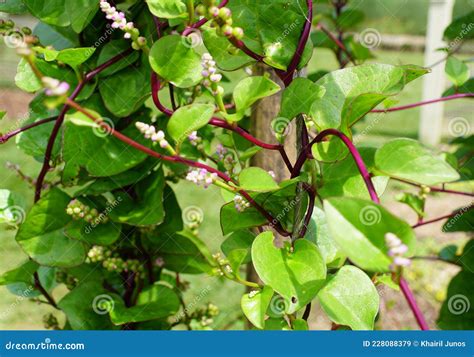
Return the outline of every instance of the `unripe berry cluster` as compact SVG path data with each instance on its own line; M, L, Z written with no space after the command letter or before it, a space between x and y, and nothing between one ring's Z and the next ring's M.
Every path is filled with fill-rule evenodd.
M88 251L86 262L91 263L96 263L101 262L108 258L112 257L112 251L102 246L94 246Z
M391 266L391 270L395 270L398 267L405 267L411 265L411 259L402 256L408 251L408 247L404 244L402 242L397 236L392 233L387 233L385 236L385 240L386 244L389 249L388 254L393 259L393 263Z
M195 215L191 217L190 218L186 223L187 228L196 236L198 236L199 232L199 228L201 225L203 221L203 220L202 216L196 215Z
M75 220L80 220L82 219L88 223L95 223L95 224L108 222L108 218L105 214L100 214L97 209L91 208L87 205L84 204L77 199L73 199L68 205L66 209L66 213L71 216Z
M422 184L420 191L420 196L422 199L426 199L428 195L431 191L431 188L427 186L423 185Z
M111 257L103 260L102 266L107 270L111 272L119 272L117 273L126 272L140 272L142 269L141 265L139 261L135 259L124 260L119 257Z
M190 316L190 320L189 324L192 330L211 330L210 325L214 322L213 318L219 314L219 310L218 307L211 303L209 303L206 308L202 308L195 310Z
M116 29L119 29L125 32L124 38L128 39L132 39L132 49L139 50L147 46L147 41L145 37L141 36L139 30L135 27L133 22L127 22L127 20L124 13L119 11L105 0L100 0L100 6L101 10L106 14L106 19L113 20L112 27Z
M214 269L214 274L220 276L228 275L232 275L234 273L231 267L228 259L222 257L221 253L217 253L213 254L213 256L214 260L215 259L219 266L219 267Z
M232 13L230 9L226 7L218 8L215 0L209 0L202 3L204 4L198 5L197 10L198 14L207 18L211 20L210 26L216 28L218 34L231 38L233 37L239 40L243 39L244 33L241 27L233 27Z
M55 275L56 281L60 284L62 283L66 285L66 287L70 290L74 289L77 285L78 284L78 280L74 277L73 276L66 273L65 271L61 270L57 270Z
M52 313L48 313L43 316L43 324L46 330L47 329L56 330L60 330L59 323L57 319Z
M144 271L138 259L131 259L125 260L117 256L113 256L113 253L111 249L101 246L94 246L88 251L86 262L89 263L102 263L102 266L107 270L111 272L115 272L119 273L124 272L135 272L140 273Z

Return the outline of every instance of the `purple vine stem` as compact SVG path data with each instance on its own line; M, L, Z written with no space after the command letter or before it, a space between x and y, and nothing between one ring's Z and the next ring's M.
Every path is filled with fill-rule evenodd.
M305 47L310 35L312 25L313 11L313 0L307 0L308 13L307 14L305 23L294 55L288 66L287 70L284 72L277 71L277 72L284 83L286 87L292 82L294 74L297 68L300 63Z
M443 220L452 218L459 214L462 214L467 212L474 208L472 205L466 208L462 208L455 211L450 214L445 215L440 217L434 218L427 221L421 221L411 227L414 228L418 228L418 227L437 222Z
M379 198L377 194L369 173L363 160L358 151L350 139L345 135L341 132L335 129L326 129L317 135L303 151L299 156L293 170L292 174L292 178L297 177L300 173L302 168L308 157L308 152L314 144L322 142L327 136L336 136L343 141L352 156L363 179L367 187L369 194L371 198L375 203L380 204Z
M322 141L326 136L333 135L339 137L347 147L354 159L360 173L363 178L369 192L371 198L374 203L380 204L380 200L375 190L369 173L358 151L349 138L340 131L333 129L327 129L318 134L311 142L309 148L313 145ZM400 287L419 325L422 330L428 330L429 328L420 309L417 304L414 296L409 287L408 283L400 276ZM307 159L307 147L299 156L292 172L292 177L298 176L302 167Z
M162 155L142 145L111 127L104 122L96 118L78 104L72 100L68 99L66 103L71 107L83 113L88 117L110 133L115 137L125 143L145 153L150 156L166 161L180 163L190 167L205 169L209 172L217 174L221 179L228 183L236 183L233 179L224 173L210 166L191 160L182 157L177 155L173 156ZM264 216L278 233L284 236L289 236L290 234L281 226L280 222L276 219L262 207L244 190L240 189L238 192Z
M13 130L12 131L7 133L0 137L0 144L6 143L9 139L15 136L20 133L28 130L37 126L39 126L46 123L51 122L57 119L57 117L52 117L50 118L46 118L20 128Z
M429 190L433 192L445 193L461 195L472 197L474 197L474 194L466 192L459 191L442 188L440 188L428 186ZM410 182L402 179L396 178L391 178L393 179L400 182L417 187L421 187L422 185Z
M340 50L342 50L353 64L356 65L356 63L354 59L351 54L343 43L327 29L324 25L320 23L315 28L319 29L326 34L329 38L329 39L333 41Z
M434 103L447 101L461 98L474 97L474 93L459 93L457 94L456 94L440 98L424 101L411 104L402 106L389 108L385 109L375 109L370 112L374 113L382 113L398 111L405 110Z
M56 120L55 124L50 135L47 145L44 158L43 165L39 174L36 182L34 202L36 202L40 199L44 180L48 172L51 168L51 160L52 152L56 138L63 123L67 112L69 110L69 106L65 104ZM129 49L128 50L112 58L104 63L85 75L83 80L78 84L68 99L73 100L77 97L88 82L101 72L126 56L134 50Z
M423 314L420 309L410 288L408 284L404 278L400 277L399 285L414 315L421 330L429 330L429 327L425 319Z
M229 123L221 119L213 117L209 122L209 124L214 126L233 131L242 137L255 145L268 150L274 150L279 151L286 165L291 172L292 166L290 161L286 153L283 145L279 144L272 144L266 143L254 137L249 133L245 130L236 125L229 124ZM165 107L161 102L159 98L159 92L161 88L161 83L156 73L152 73L152 96L154 103L159 110L163 113L168 116L173 116L174 111Z

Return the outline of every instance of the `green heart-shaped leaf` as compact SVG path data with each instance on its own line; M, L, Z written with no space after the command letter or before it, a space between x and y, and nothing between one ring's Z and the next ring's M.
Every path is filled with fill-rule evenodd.
M363 271L356 267L352 266L344 266L333 276L329 278L327 284L318 292L318 297L322 307L332 321L340 325L348 326L355 330L372 330L374 326L374 322L379 308L379 295L374 285L371 280Z
M266 171L258 167L250 167L243 170L242 171L239 176L240 187L246 190L253 191L262 192L266 192L275 190L279 189L279 187L270 174Z
M389 267L392 261L388 254L388 250L385 240L386 233L393 233L407 245L409 249L408 255L413 252L415 241L415 236L410 225L404 221L394 216L383 207L372 202L360 199L343 197L338 197L329 199L324 202L324 208L332 237L333 237L342 251L348 256L351 261L365 270L380 272L390 272Z
M265 313L272 299L273 294L273 290L269 287L265 286L262 290L257 292L255 291L248 294L243 294L241 301L241 306L242 310L249 321L255 326L260 329L263 329L265 325Z
M274 246L274 237L272 232L265 232L257 236L252 246L252 258L254 266L261 280L268 285L285 298L286 309L286 313L290 314L295 312L302 308L314 298L324 283L326 276L326 266L324 260L315 245L307 240L297 240L294 244L293 250L287 246L281 249Z
M425 185L432 185L455 181L459 179L459 174L443 159L424 147L417 141L410 139L401 138L390 141L377 150L375 157L375 162L376 168L385 174L394 177Z
M178 146L186 139L189 134L207 125L213 114L215 109L214 105L206 104L191 104L193 105L184 106L175 111L168 122L167 130L170 136L174 139Z
M166 36L155 42L150 52L150 64L153 70L166 80L170 81L176 86L182 88L186 88L197 84L202 79L201 72L202 70L200 57L190 45L185 42L185 38L179 35Z

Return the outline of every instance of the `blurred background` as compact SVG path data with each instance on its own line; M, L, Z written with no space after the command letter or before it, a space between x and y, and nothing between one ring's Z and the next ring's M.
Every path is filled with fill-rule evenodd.
M358 25L356 31L362 31L368 28L376 29L383 37L378 47L373 49L376 58L369 60L377 63L424 65L424 47L428 16L429 0L351 0L351 7L362 9L366 16L364 21ZM198 306L210 302L218 306L221 312L212 326L216 329L229 329L244 328L239 303L243 288L232 283L200 275L182 277L191 282L191 288L187 293L187 301L198 300ZM408 278L430 325L434 327L440 305L444 299L448 282L459 270L455 267L442 262L417 261L408 270ZM195 206L203 210L204 220L199 233L214 252L219 251L223 239L219 223L219 208L223 201L218 191L210 188L207 192L187 182L174 186L182 208ZM0 108L8 113L0 123L0 132L4 133L26 114L32 96L22 92L15 87L14 80L18 58L14 51L0 42ZM394 137L418 138L420 108L410 110L384 114L371 114L362 122L358 124L356 130L364 132L364 142L376 144ZM42 316L51 311L61 320L61 315L48 306L28 301L20 296L13 295L4 287L0 287L0 329L43 329ZM15 147L15 139L0 146L0 188L10 189L22 196L27 204L33 199L31 186L13 171L6 168L8 162L20 165L22 172L34 178L40 170L40 163L25 155ZM383 287L380 292L382 299L381 313L377 327L381 329L416 329L416 324L400 292ZM454 243L460 250L469 237L463 234L449 234L441 233L442 222L416 229L419 240L418 255L436 255L442 247ZM445 103L444 107L443 138L437 149L449 149L448 143L456 137L447 129L451 119L464 118L468 123L469 135L474 127L474 107L471 101L462 99ZM27 258L13 239L16 232L0 226L0 274L13 268ZM431 217L437 217L469 203L469 197L441 195L429 197L427 209ZM415 224L416 217L408 207L397 202L395 198L401 187L396 183L392 183L383 198L384 202L393 213ZM330 50L317 48L309 65L308 73L324 70L328 71L338 69L338 64L334 55ZM397 98L400 105L418 102L422 97L422 79L409 84ZM474 10L474 0L455 0L453 19ZM310 322L312 328L328 329L330 325L318 308L314 308ZM34 27L35 19L26 17L14 17L18 24ZM473 47L467 46L457 58L466 59L474 57ZM456 189L472 192L473 186L467 182L462 185L455 185Z

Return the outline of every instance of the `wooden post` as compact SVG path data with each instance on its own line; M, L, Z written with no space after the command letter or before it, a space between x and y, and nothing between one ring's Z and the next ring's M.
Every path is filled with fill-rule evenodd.
M441 62L432 68L432 72L424 76L422 101L441 97L446 85L443 59L446 53L436 50L446 46L443 40L444 29L451 23L454 0L431 0L428 15L428 25L426 37L425 59L424 62L427 67L439 62ZM419 137L422 143L432 146L435 146L440 142L442 133L442 125L444 110L444 103L441 102L421 107L421 114L419 132Z
M252 124L251 131L254 136L265 142L278 144L278 142L272 129L272 121L277 118L280 110L281 96L282 90L279 94L268 97L261 100L252 108ZM257 166L266 170L272 170L275 175L275 179L279 181L287 179L291 176L278 151L262 150L252 159L252 165ZM297 137L295 121L293 123L285 142L285 149L291 162L295 163L297 152ZM264 64L257 64L254 68L254 75L269 75L269 78L280 85L283 91L284 85L274 71ZM251 263L247 265L247 280L252 281L259 281L258 277ZM251 328L251 324L247 327Z

